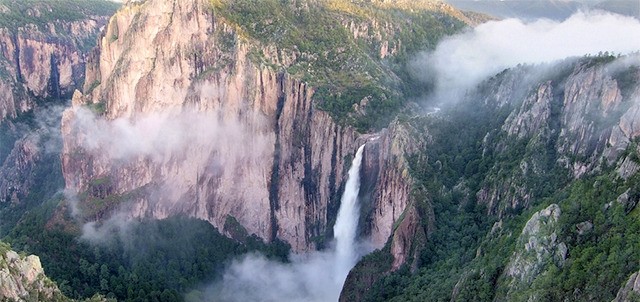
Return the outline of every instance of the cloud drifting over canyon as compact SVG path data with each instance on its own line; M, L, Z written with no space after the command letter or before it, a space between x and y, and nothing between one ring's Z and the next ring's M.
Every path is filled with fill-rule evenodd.
M640 20L624 16L601 12L580 12L561 22L542 19L531 22L514 19L488 22L470 30L442 41L434 51L422 54L415 58L411 68L416 75L424 80L435 80L437 89L436 98L441 102L458 96L456 95L474 86L487 77L518 64L533 64L548 63L574 56L595 55L601 52L608 52L614 54L625 54L640 51Z
M216 152L221 155L216 157L221 160L241 160L237 157L247 158L256 158L262 156L263 150L272 143L272 138L265 134L259 129L250 129L252 125L263 125L267 122L257 113L240 118L236 117L225 117L219 112L198 112L194 110L175 111L147 114L136 118L135 122L129 119L123 118L108 120L98 117L88 110L83 108L77 108L76 115L75 128L86 134L82 136L81 144L84 149L90 151L97 151L108 156L112 160L129 160L141 157L148 157L155 161L166 161L170 157L178 156L188 150L198 147L206 152L207 157L212 152ZM250 145L256 148L245 148Z
M142 114L133 119L121 118L110 120L95 114L87 108L79 106L66 111L67 121L62 127L75 139L66 141L65 154L84 153L92 155L92 163L85 179L112 179L119 187L112 188L114 194L136 190L142 190L144 197L125 196L110 220L102 223L89 223L83 228L84 238L98 242L104 234L122 230L120 226L133 217L166 217L168 213L188 213L192 215L206 215L195 211L206 208L199 201L199 188L213 182L224 189L230 199L249 200L259 188L250 186L252 179L236 177L242 173L252 173L261 175L270 168L275 136L264 129L269 129L268 121L260 112L246 112L241 116L234 114L224 114L221 110L201 111L187 108ZM82 214L75 196L90 185L81 183L84 179L77 178L70 181L78 181L65 193L75 215Z

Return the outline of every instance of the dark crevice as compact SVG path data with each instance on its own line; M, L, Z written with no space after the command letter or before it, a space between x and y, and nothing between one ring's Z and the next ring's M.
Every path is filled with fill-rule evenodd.
M269 188L270 216L271 214L271 232L270 239L274 241L277 237L278 229L278 224L275 212L279 210L278 196L279 198L279 172L281 157L280 119L286 99L284 83L284 73L280 72L277 76L277 81L279 86L275 120L274 132L275 136L274 155L272 170Z
M14 60L16 65L16 81L20 84L23 80L20 62L20 48L18 43L18 39L16 34L15 34L13 35L12 36L12 41L15 46L14 56Z
M360 174L361 176L360 181L361 179L360 189L358 197L360 208L360 213L358 227L358 236L361 237L370 235L373 228L374 204L376 191L375 189L381 169L379 160L381 151L381 146L379 142L372 143L368 143L364 149ZM393 187L387 183L381 186L388 188ZM389 177L385 177L384 180L389 182Z
M338 141L339 141L339 132L337 127L333 137L334 137L332 149L331 164L332 169L331 170L328 183L329 187L330 199L327 206L326 218L327 224L325 232L325 238L333 238L333 225L335 221L339 207L340 194L339 194L341 186L336 186L337 182L337 178L336 169L338 161L338 151L340 148Z
M319 185L318 172L313 170L313 163L312 154L313 154L311 138L311 130L310 123L305 123L305 126L302 132L304 140L303 146L304 158L304 175L302 183L305 196L306 206L307 212L305 216L308 220L306 224L306 233L307 239L317 236L321 233L321 228L319 224L313 222L317 220L313 215L317 212L317 207L319 202L318 183ZM306 90L301 83L300 87L302 94L300 97L302 101L301 109L305 109L309 100ZM312 121L312 110L310 107L306 112L305 121Z
M48 97L57 100L59 100L62 96L60 85L60 76L58 66L58 61L53 53L50 57L50 76L47 85L47 91Z

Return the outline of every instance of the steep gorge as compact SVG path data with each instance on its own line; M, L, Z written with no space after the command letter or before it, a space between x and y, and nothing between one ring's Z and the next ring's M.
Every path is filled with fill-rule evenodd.
M128 217L164 218L172 215L183 214L206 220L227 233L234 219L249 232L269 241L278 238L290 244L295 251L314 249L322 245L337 210L338 199L346 172L345 167L357 146L369 140L377 147L365 153L365 170L380 176L368 178L367 222L361 232L370 236L378 247L389 237L393 223L400 217L408 202L411 183L403 157L417 149L408 130L399 123L375 135L362 135L346 123L337 123L330 114L317 108L316 88L283 70L296 63L296 56L309 56L303 52L288 58L286 48L281 51L247 37L241 29L213 9L208 1L149 1L128 4L111 19L100 44L88 62L84 94L75 93L72 107L64 112L62 125L64 142L62 162L66 187L81 196L80 208L86 221L103 218L113 211L121 211ZM131 142L117 137L120 126L133 129L144 128L151 149L136 145L126 150ZM161 136L171 129L190 132L176 142ZM159 145L172 143L177 147L160 149Z
M27 198L31 193L52 189L56 191L60 188L48 188L50 183L43 179L43 172L58 162L59 148L55 147L59 139L59 116L66 97L70 97L74 90L83 85L86 54L101 30L117 7L116 3L91 1L81 2L62 1L55 3L29 3L13 1L1 4L2 10L0 19L0 203L10 202L11 206L23 204L26 199L39 199L45 197Z
M546 66L521 66L506 70L488 79L466 95L465 99L436 114L417 117L408 123L422 134L428 148L409 160L409 171L413 180L412 205L385 248L365 258L349 275L340 300L374 301L378 299L466 301L480 295L482 300L558 300L571 295L578 300L613 299L620 288L620 297L627 297L634 290L633 279L638 265L632 264L622 267L620 263L636 263L629 251L637 248L636 223L636 191L638 186L637 107L640 103L640 77L637 54L618 57L608 55L568 59ZM405 247L406 262L398 264L396 248L401 242ZM607 252L611 250L608 264L604 265L596 258ZM607 239L626 235L624 242ZM584 276L586 270L598 277ZM595 283L604 290L592 290Z
M85 67L84 55L103 26L107 23L111 11L116 8L115 4L99 4L100 9L91 7L94 3L83 5L78 3L74 8L80 13L87 13L83 17L60 18L62 14L70 14L57 4L38 3L26 8L23 4L13 4L3 5L2 25L0 29L0 67L2 71L0 85L3 96L0 101L0 122L7 118L14 118L18 115L34 108L38 99L56 99L72 93L74 89L81 87L83 83Z
M57 111L48 123L46 108L81 84L82 49L52 55L47 47L37 45L38 68L25 69L29 45L10 50L18 59L7 63L21 81L12 96L24 94L28 103L8 103L3 128L37 122L39 129L17 140L10 149L0 144L0 197L7 201L0 210L18 212L22 199L40 207L12 221L3 219L0 232L19 219L17 230L7 238L27 251L36 245L45 265L61 246L67 259L82 259L81 267L61 272L68 263L56 267L64 291L83 298L97 292L131 299L131 289L153 284L153 293L138 291L138 297L179 296L221 269L219 265L235 255L256 249L283 260L287 252L279 240L288 243L296 253L331 248L332 233L348 166L358 145L366 144L362 162L358 237L370 239L377 251L363 259L349 275L340 300L493 300L559 300L570 296L578 300L629 299L638 292L637 271L639 177L639 88L638 55L601 55L567 59L559 63L509 68L478 85L459 102L427 113L411 100L433 91L432 83L419 83L403 70L409 55L472 22L467 16L442 3L394 1L265 1L262 7L247 1L185 1L151 0L130 2L107 22L97 48L88 53L84 83L62 115L63 142L50 141L60 122ZM125 265L133 259L126 240L100 250L74 236L99 241L115 230L140 236L138 247L166 245L154 264L170 258L169 270ZM49 200L33 185L45 183L51 196L60 184L41 181L58 178L60 160L66 191ZM198 258L173 260L175 247L190 246ZM189 278L174 277L179 263L187 263ZM96 32L91 18L76 25ZM146 274L158 271L159 280L180 280L163 284ZM201 237L211 245L191 245ZM213 247L226 253L198 252ZM23 236L37 228L38 236Z

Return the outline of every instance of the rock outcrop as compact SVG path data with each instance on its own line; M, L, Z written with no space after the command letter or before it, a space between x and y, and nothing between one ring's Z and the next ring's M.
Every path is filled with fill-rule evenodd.
M27 256L22 256L11 250L4 244L0 242L0 300L5 301L71 301L63 296L55 284L45 276L39 258L33 255Z
M3 164L0 168L0 201L9 201L17 203L21 197L27 195L30 189L34 184L34 179L30 177L34 172L36 163L42 158L42 151L38 144L38 135L31 135L24 138L16 142L13 149Z
M535 291L531 291L531 286L534 280L543 273L551 264L561 268L567 256L567 247L565 243L558 241L558 220L561 215L559 205L553 204L545 209L535 213L527 222L516 244L516 249L504 271L504 276L508 279L507 286L508 290L505 297L497 297L496 300L513 300L515 295L521 295L526 292L529 296L526 300L533 301L537 300Z
M636 301L640 300L640 272L636 272L631 275L628 279L624 286L620 288L613 302L627 302Z

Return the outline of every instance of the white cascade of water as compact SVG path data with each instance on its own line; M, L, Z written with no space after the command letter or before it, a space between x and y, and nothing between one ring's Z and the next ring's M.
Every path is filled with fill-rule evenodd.
M341 284L343 284L351 268L356 264L358 256L355 249L355 240L359 216L359 206L357 200L360 187L360 170L363 152L365 145L361 145L358 149L348 172L348 176L334 228L334 236L336 240L335 263L335 281Z
M262 256L250 255L239 261L233 263L227 270L221 283L215 285L213 295L220 301L238 302L251 301L277 302L281 301L304 302L317 302L338 301L344 283L349 272L355 265L362 254L366 251L361 242L356 241L356 236L360 210L357 199L360 187L360 171L364 145L358 149L348 173L348 177L334 228L335 247L324 251L311 252L305 255L292 256L290 263L281 263L277 261L271 261Z

